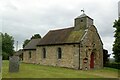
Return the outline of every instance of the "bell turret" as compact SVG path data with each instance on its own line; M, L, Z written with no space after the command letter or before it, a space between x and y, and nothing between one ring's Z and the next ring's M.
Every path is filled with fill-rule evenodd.
M84 30L92 25L93 25L93 19L88 16L83 12L84 13L76 18L75 19L74 26L76 27L73 29L78 30L83 29Z

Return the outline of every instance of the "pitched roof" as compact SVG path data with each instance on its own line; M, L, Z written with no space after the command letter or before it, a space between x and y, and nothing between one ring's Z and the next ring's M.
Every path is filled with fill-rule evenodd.
M38 45L49 45L53 44L51 45L56 44L61 44L68 43L66 44L71 43L69 44L74 43L79 43L80 42L82 38L85 33L85 30L81 30L77 31L74 30L74 27L69 28L56 30L52 30L50 31L43 37ZM91 19L90 17L83 13L83 14L77 17L76 19L79 18L87 17Z
M93 20L93 19L89 17L89 16L84 13L82 14L76 18L74 19L80 18L87 17Z
M43 37L38 45L46 45L57 44L70 43L79 43L85 31L81 30L77 31L74 30L74 27L70 27L72 28L68 28L56 30L52 30L50 31Z
M38 45L42 45L51 44L56 44L65 43L67 38L68 38L71 32L74 28L75 27L70 27L72 28L68 28L56 30L52 30L50 31L43 37Z
M24 48L24 50L31 50L32 48L32 50L36 49L36 47L40 41L42 39L32 39Z
M87 16L84 12L83 14L77 17L78 18L87 17Z
M13 55L17 56L21 55L23 52L23 50L21 48L19 51L15 52L15 54Z
M84 30L75 31L73 30L69 36L66 41L68 43L76 43L80 42L81 39L85 32Z

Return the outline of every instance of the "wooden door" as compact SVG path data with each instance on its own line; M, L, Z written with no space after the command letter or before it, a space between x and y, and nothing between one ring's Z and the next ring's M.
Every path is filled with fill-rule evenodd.
M92 53L90 57L90 68L94 68L94 53Z

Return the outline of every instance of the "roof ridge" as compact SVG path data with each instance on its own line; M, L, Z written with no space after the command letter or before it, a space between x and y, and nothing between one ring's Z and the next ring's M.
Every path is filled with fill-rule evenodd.
M29 49L36 49L36 47L39 43L41 40L41 38L36 38L38 39L31 39L29 43L23 48L24 50Z
M73 28L75 27L67 27L69 28L64 28L53 30L49 30L52 31L57 31L69 29Z
M81 15L76 17L75 19L80 18L87 17L93 20L92 18L84 13L82 14Z
M31 41L32 40L40 40L42 38L38 38L34 39L29 40Z

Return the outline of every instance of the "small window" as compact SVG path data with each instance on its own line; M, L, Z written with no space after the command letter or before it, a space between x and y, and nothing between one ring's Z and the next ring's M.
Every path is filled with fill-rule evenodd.
M58 59L61 59L62 57L62 52L61 48L58 48Z
M29 51L29 58L31 58L31 51Z
M80 21L83 22L83 20Z
M43 48L43 58L46 58L46 50L47 49Z

